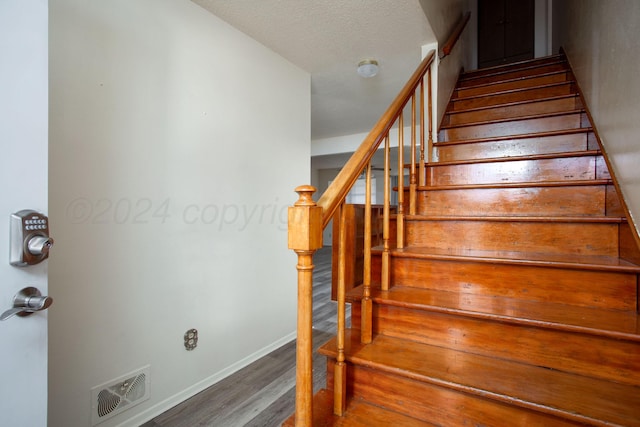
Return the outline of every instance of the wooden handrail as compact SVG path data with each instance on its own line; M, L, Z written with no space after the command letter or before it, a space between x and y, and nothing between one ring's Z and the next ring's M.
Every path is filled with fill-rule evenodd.
M318 201L317 205L323 208L323 228L325 228L335 213L338 206L342 203L362 172L370 161L383 140L408 101L414 94L416 88L431 65L434 59L435 51L431 51L423 60L401 91L339 173Z
M409 196L409 214L414 215L416 211L416 186L425 184L426 166L431 159L433 140L431 69L436 53L433 49L421 62L402 89L321 197L316 204L312 198L315 188L310 186L296 187L300 199L289 209L289 224L288 231L289 247L298 255L298 311L296 355L296 404L295 425L308 427L313 424L312 333L313 253L322 246L322 232L337 212L339 242L338 247L338 271L337 302L338 306L337 337L337 355L334 366L334 415L342 415L346 409L347 369L345 354L346 254L346 197L362 173L366 172L366 193L364 269L361 320L361 342L365 344L372 341L371 258L371 240L372 224L371 217L372 179L371 160L384 140L384 199L382 225L382 250L379 282L382 290L388 290L390 283L390 264L392 244L399 249L404 246L405 187L404 178L404 117L406 105L411 99L411 130ZM397 208L395 242L391 241L390 230L391 202L390 129L398 123L398 204ZM444 56L448 55L463 31L470 16L468 12L456 27L443 48ZM417 144L416 98L419 97L419 116L420 148ZM425 78L427 87L426 96L428 124L425 128ZM417 178L416 172L418 148L420 152ZM424 138L428 132L428 142Z
M420 97L420 115L424 116L424 79L431 83L431 67L434 61L436 51L431 51L422 61L403 88L316 204L312 198L315 188L310 186L301 186L295 189L300 199L288 210L289 224L288 230L289 248L294 250L298 257L298 311L296 355L296 404L295 425L308 427L313 424L312 333L313 253L322 246L322 232L337 211L339 228L337 301L338 305L337 357L334 366L334 414L342 415L346 409L347 377L347 368L345 356L345 339L346 319L345 315L346 227L346 197L363 171L366 171L365 253L362 306L361 341L368 344L372 338L372 301L370 296L371 272L371 240L372 226L371 215L372 181L371 160L384 140L384 194L382 242L383 248L380 277L381 289L389 289L391 240L390 231L390 195L391 189L390 140L389 131L398 122L399 155L398 164L399 173L403 174L404 162L404 110L411 99L411 130L412 134L410 191L415 194L416 180L416 96ZM402 174L399 178L400 189L396 246L402 247L404 230L401 224L404 213L404 183ZM424 145L424 117L420 117L420 142ZM429 144L428 151L431 152L431 136L433 124L430 115L428 121ZM421 146L420 175L424 175L424 146ZM409 212L415 212L415 196L410 198ZM431 90L427 102L431 106Z
M464 29L470 18L471 12L467 12L463 17L458 23L445 43L441 49L442 53L438 58L442 59L450 54L453 48L457 42Z

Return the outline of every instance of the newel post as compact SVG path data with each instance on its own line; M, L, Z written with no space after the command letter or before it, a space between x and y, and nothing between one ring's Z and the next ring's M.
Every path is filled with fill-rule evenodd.
M313 186L303 185L294 189L299 195L299 199L293 206L288 208L288 247L296 253L298 257L297 269L298 273L298 302L297 325L296 364L296 393L295 426L312 426L313 412L312 404L313 398L312 353L312 321L313 307L312 303L313 281L313 253L322 247L322 208L316 205L312 197L316 190Z

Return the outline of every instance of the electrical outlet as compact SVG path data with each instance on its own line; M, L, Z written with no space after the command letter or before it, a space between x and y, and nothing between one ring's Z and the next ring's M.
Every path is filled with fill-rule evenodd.
M184 345L186 350L189 351L193 350L197 347L198 337L198 331L195 329L189 329L184 335Z

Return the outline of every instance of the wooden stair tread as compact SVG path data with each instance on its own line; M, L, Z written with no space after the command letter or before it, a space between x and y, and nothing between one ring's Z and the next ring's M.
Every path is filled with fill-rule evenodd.
M468 127L509 122L517 122L534 119L538 119L542 118L585 113L584 109L575 109L573 110L569 110L558 112L543 113L539 114L535 114L524 116L520 116L516 118L511 118L495 119L479 122L458 124L448 125L443 125L439 128L442 130Z
M558 54L529 60L519 61L507 64L501 64L490 67L487 67L479 69L466 71L460 74L459 80L464 80L473 79L479 77L484 77L497 73L509 72L511 70L527 68L535 68L558 62L566 62L566 57L562 54Z
M581 217L557 216L553 217L549 216L480 216L472 215L466 216L462 215L450 216L420 215L405 215L405 220L424 221L476 221L499 222L525 222L548 223L603 223L607 224L622 223L628 222L625 217L603 216L599 217L595 216L579 216Z
M433 143L435 147L444 146L479 143L482 142L499 141L515 139L522 139L539 137L550 136L578 133L586 133L594 131L591 127L585 127L581 128L577 128L557 130L554 131L540 132L516 135L510 135L482 138L472 138L460 140L442 141L438 141Z
M554 153L504 157L498 157L475 159L470 159L450 161L439 161L427 163L426 166L430 167L445 166L470 164L491 163L515 161L528 160L551 159L574 157L598 156L603 154L598 150L584 150L582 151L577 151Z
M477 184L455 185L425 186L418 186L415 190L428 192L435 191L460 190L473 189L509 188L550 187L566 187L587 186L608 185L612 185L613 181L610 179L595 179L591 180L561 181L531 182L513 182L489 184ZM397 191L396 187L393 191ZM408 191L407 187L404 191Z
M640 320L637 312L633 311L607 310L596 308L527 300L490 295L467 294L460 292L453 292L403 286L396 284L387 292L375 287L371 288L371 296L375 303L437 312L501 322L581 333L640 343ZM347 297L353 302L362 298L362 285L351 290Z
M313 402L313 427L386 427L390 426L407 427L421 427L433 426L433 424L418 420L378 406L370 404L359 398L353 398L348 403L346 411L343 416L337 416L333 414L333 392L323 389L314 395ZM283 427L294 427L295 423L295 413L283 423Z
M505 83L525 81L541 77L550 76L569 73L569 69L564 69L566 70L553 71L541 73L537 73L526 76L519 77L509 78L502 80L493 81L489 82L479 83L475 85L463 86L457 86L455 90L466 90L500 85Z
M543 114L562 113L569 111L574 111L583 108L583 104L581 98L577 95L556 94L555 96L549 96L541 99L511 100L504 100L496 105L476 106L470 106L460 111L449 111L445 113L442 123L442 125L447 127L463 125L469 126L474 125L480 126L497 121L502 121Z
M455 261L468 261L517 265L540 266L562 268L594 270L624 272L640 274L640 265L615 257L579 255L573 254L557 254L522 252L467 250L453 248L443 249L413 246L400 249L391 249L391 257L403 257L423 259L433 259ZM378 246L373 249L372 253L382 253L382 247Z
M361 345L359 331L348 330L346 334L345 352L346 360L352 363L411 379L436 385L581 422L594 425L640 426L640 388L539 367L449 349L381 335L376 336L370 345ZM337 355L335 337L319 350L321 354L332 357Z
M574 93L572 94L549 96L541 98L532 99L520 101L508 102L495 104L479 107L469 108L456 110L446 111L445 114L453 116L465 113L482 111L500 108L511 107L548 101L574 98L578 97L578 94ZM468 122L464 124L470 124L483 123L485 122Z
M493 92L474 95L469 95L456 98L451 100L451 103L457 103L460 101L470 100L472 99L489 97L514 93L525 91L529 91L538 89L551 88L561 86L568 86L575 85L575 82L569 80L569 81L558 82L552 83L547 83L528 87L524 88L517 88L501 90ZM578 94L577 90L572 93Z
M504 81L517 78L538 75L543 75L547 73L558 71L569 71L569 66L567 61L561 60L537 64L531 66L527 66L515 68L509 68L492 72L487 72L483 74L471 77L470 76L458 78L456 86L462 89L471 86L476 86L480 84L498 81Z

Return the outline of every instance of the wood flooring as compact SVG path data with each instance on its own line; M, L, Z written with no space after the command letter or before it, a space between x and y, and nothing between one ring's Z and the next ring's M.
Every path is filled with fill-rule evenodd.
M279 426L295 411L295 341L292 341L162 414L145 423L140 427L193 427L197 426L218 427L264 427ZM314 352L334 335L336 330L336 305L331 299L331 247L325 247L314 254L314 263L316 267L314 271ZM316 352L314 356L314 393L324 388L326 375L326 358Z

